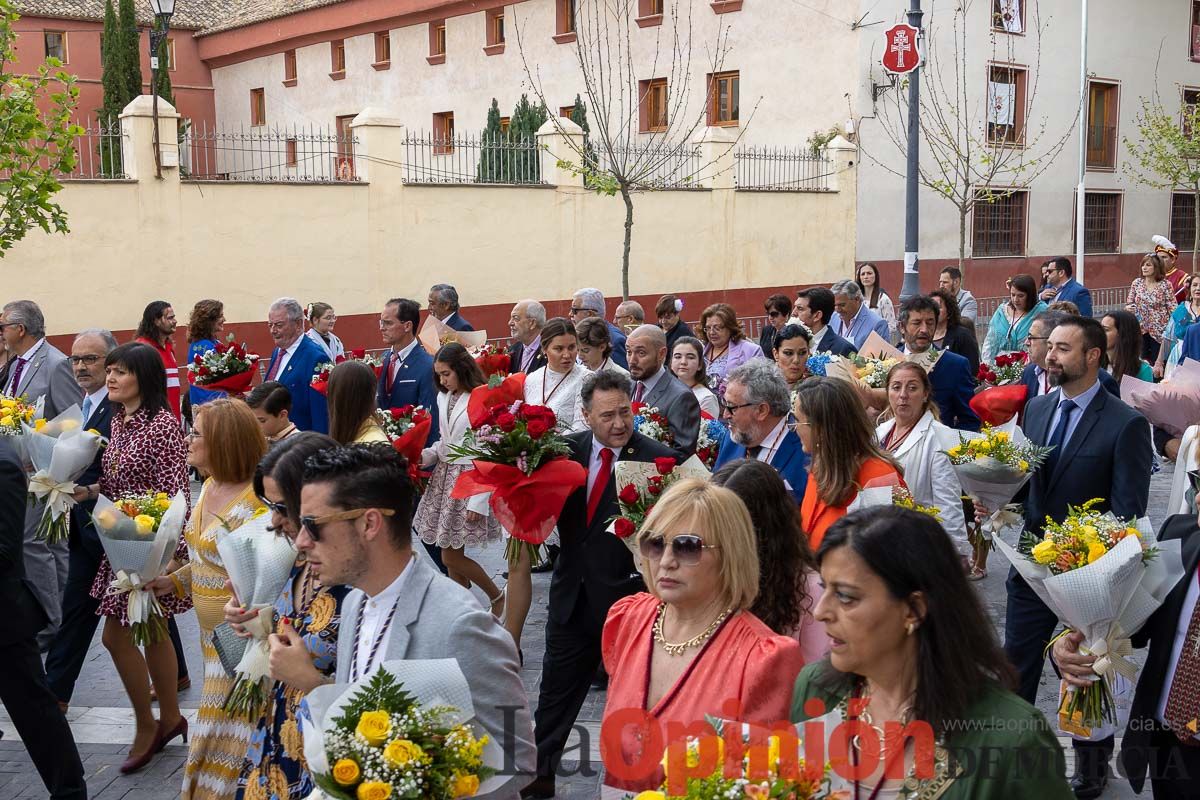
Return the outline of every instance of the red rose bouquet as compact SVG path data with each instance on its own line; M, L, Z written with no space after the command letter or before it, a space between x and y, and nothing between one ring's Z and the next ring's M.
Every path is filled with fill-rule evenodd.
M407 459L409 466L409 476L415 486L419 491L423 490L430 474L420 469L421 454L429 435L432 423L430 412L422 406L407 405L402 407L389 409L379 409L377 413L381 426L391 442L394 449Z
M586 483L588 473L581 465L569 459L570 445L557 430L557 417L549 408L525 404L520 398L507 405L502 399L514 390L511 376L496 387L481 386L473 390L468 410L473 425L462 444L449 448L454 457L472 459L473 467L458 478L451 496L461 499L490 492L489 507L511 537L505 552L511 564L518 560L523 549L528 552L532 563L540 563L539 549L553 530L566 499L573 491ZM472 413L473 404L479 415Z
M188 368L192 384L214 391L219 390L234 394L244 393L249 387L253 380L259 356L248 352L246 343L234 343L234 336L231 332L225 342L216 344L215 348L203 354L197 354Z
M382 363L379 357L367 353L364 347L348 351L346 356L338 356L335 363L325 362L318 364L311 379L310 384L313 389L323 395L327 394L328 382L331 373L336 365L349 361L360 361L371 367L375 372L377 379L381 373Z
M511 358L508 353L491 344L485 344L474 357L477 363L491 387L498 386L511 372Z
M634 416L634 427L637 432L654 440L669 446L673 445L673 436L668 419L661 413L657 407L651 407L642 402L633 402L632 407L632 412Z
M659 457L650 462L620 461L616 463L614 474L617 490L618 514L611 518L608 530L624 542L634 555L635 563L640 559L635 537L660 497L672 484L684 478L695 477L707 480L711 475L697 456L693 456L681 465L672 457Z
M1021 351L997 354L993 362L984 362L980 364L976 377L978 381L990 386L1001 386L1019 383L1028 359L1027 353Z

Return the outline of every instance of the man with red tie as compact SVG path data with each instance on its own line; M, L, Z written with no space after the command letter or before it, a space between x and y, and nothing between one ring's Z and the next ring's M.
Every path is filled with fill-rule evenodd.
M591 430L570 435L571 458L588 469L588 482L569 496L558 519L561 547L550 586L545 655L535 723L538 757L537 777L522 793L522 797L547 798L554 797L555 776L566 742L601 662L600 643L604 622L611 606L620 598L644 590L644 583L625 544L608 530L608 520L617 513L617 493L613 472L615 461L651 462L658 458L676 458L673 450L635 431L631 409L632 381L622 374L602 369L585 377L581 389L582 410Z
M304 312L299 302L294 298L284 297L273 302L268 311L268 329L275 346L268 364L265 380L279 382L289 389L292 400L290 419L301 431L310 430L325 433L328 429L328 417L326 397L310 387L312 378L318 366L329 361L328 353L311 338L304 335Z

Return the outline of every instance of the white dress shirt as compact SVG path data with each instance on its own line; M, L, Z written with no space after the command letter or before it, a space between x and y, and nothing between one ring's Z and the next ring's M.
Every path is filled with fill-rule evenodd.
M43 337L36 342L22 356L14 356L14 362L18 359L22 359L25 363L20 376L23 381L29 374L29 364L38 350L42 347L46 340ZM16 377L16 363L14 363L10 369L9 374L9 379L5 389L5 393L11 396L18 396L20 386L14 385L13 378Z
M1200 597L1200 584L1195 571L1184 578L1189 581L1188 590L1181 607L1170 658L1157 710L1157 719L1165 723L1165 715L1168 698L1178 663L1184 647L1200 647L1200 642L1187 641L1187 632ZM1193 738L1200 739L1200 734L1196 734Z
M522 345L522 355L519 372L529 373L529 367L535 357L540 350L541 346L541 337L540 332L530 343Z
M761 448L756 459L771 465L786 432L786 427L788 419L785 415L760 443Z
M288 347L284 349L280 356L277 368L275 370L274 376L277 381L282 376L290 360L300 345L304 335L300 334Z
M1064 390L1060 386L1060 396L1057 401L1057 406L1051 420L1047 435L1052 438L1062 412L1062 402L1066 399L1071 399L1077 407L1071 414L1063 441L1064 448L1070 441L1081 419L1089 405L1101 389L1098 379L1090 388L1073 397L1068 398Z
M81 407L85 424L91 416L101 404L107 400L108 394L107 385L100 388L86 397Z
M588 482L588 498L590 498L593 488L599 475L602 466L601 451L608 449L612 454L612 460L610 464L610 471L614 468L619 452L618 448L613 448L602 445L593 435L593 444L591 456L589 463Z
M412 563L417 556L415 551L400 574L388 587L373 597L366 597L362 605L355 640L357 644L353 671L358 678L362 678L375 671L384 660L384 655L388 650L392 629L389 623L376 651L374 662L369 661L381 628L390 617L394 618L393 610L398 602L407 578L412 572Z
M394 382L397 373L401 364L403 364L419 344L419 340L415 338L406 346L398 351L393 350L392 358L389 363L390 380Z

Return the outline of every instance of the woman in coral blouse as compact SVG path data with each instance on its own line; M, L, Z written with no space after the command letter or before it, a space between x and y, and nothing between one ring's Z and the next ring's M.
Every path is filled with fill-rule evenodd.
M758 593L759 567L754 531L747 507L732 491L698 479L683 479L669 489L657 503L636 537L649 592L626 597L614 604L604 626L601 647L609 682L601 739L601 753L606 769L606 796L658 788L664 779L660 763L668 745L667 731L682 724L693 737L709 716L771 725L787 717L789 687L804 664L799 645L794 638L777 635L749 611Z
M801 524L815 552L829 526L842 517L862 489L875 486L904 485L901 468L891 455L880 448L875 439L875 432L854 390L848 382L837 378L812 377L802 382L796 393L795 415L797 422L796 431L811 458L808 479L801 507Z

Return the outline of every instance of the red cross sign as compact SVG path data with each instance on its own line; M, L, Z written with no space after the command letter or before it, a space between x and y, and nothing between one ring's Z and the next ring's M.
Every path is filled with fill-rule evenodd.
M896 74L907 74L916 69L921 63L921 55L918 48L918 42L919 30L907 24L897 24L885 32L885 47L882 58L882 64L887 71Z

